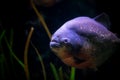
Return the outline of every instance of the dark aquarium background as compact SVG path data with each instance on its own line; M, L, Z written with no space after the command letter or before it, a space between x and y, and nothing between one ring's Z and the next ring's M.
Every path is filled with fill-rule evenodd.
M95 72L90 70L86 71L77 69L72 73L71 67L70 67L66 65L50 50L49 45L50 40L42 24L43 23L39 21L39 17L36 14L30 2L30 0L1 0L0 3L0 80L12 79L31 80L103 80L107 79L107 80L112 78L118 80L119 76L119 67L118 65L120 64L119 59L120 48L116 50L112 57L110 57L108 61L105 62L102 66L98 67L98 71ZM110 0L62 0L57 0L59 2L54 2L55 0L51 0L52 1L48 3L44 3L44 0L34 0L34 3L37 9L44 19L47 25L49 30L52 34L62 25L67 21L76 17L81 16L85 16L94 17L104 12L109 15L111 23L111 25L110 30L115 33L118 37L120 37L119 28L119 16L118 12L119 6L118 8L117 2ZM32 26L34 30L32 34L31 39L28 39L28 36ZM31 40L28 44L28 48L27 45L27 40ZM72 75L73 79L71 77Z

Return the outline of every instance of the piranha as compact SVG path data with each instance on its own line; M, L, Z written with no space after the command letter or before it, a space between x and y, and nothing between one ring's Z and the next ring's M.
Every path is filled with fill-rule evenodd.
M50 43L50 48L66 65L74 67L80 69L97 69L97 67L101 66L104 62L108 60L109 57L113 54L115 49L117 45L117 43L120 43L120 39L111 31L109 29L110 25L110 21L109 17L106 13L102 13L97 16L93 18L92 18L85 16L78 17L73 19L66 22L54 33L53 34Z

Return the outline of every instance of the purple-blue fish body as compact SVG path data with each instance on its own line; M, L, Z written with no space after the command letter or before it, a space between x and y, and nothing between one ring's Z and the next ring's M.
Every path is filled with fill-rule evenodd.
M107 14L104 13L99 15L94 18L86 17L78 17L66 22L66 23L61 26L52 36L51 40L50 45L51 50L66 64L69 66L75 67L80 69L87 68L95 68L105 62L114 52L114 48L116 48L116 43L119 43L120 41L120 40L115 34L111 32L108 28L110 25L110 23L109 18Z

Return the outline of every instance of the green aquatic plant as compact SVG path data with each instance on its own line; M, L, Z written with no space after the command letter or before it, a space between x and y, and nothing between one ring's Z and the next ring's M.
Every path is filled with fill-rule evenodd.
M35 47L33 43L31 43L33 48L34 48L37 54L39 60L41 64L43 72L44 80L47 80L45 67L44 64L42 57L39 52L37 48Z
M71 80L75 80L75 68L73 67L71 67L70 79Z
M18 74L17 75L14 69L14 68L18 68L14 65L14 60L17 61L17 62L22 68L25 73L26 79L29 80L30 80L30 76L31 78L30 74L28 60L28 52L30 43L31 37L33 33L34 29L32 26L31 29L28 35L25 45L24 53L23 58L24 58L24 62L21 61L23 60L20 60L18 56L17 57L14 51L13 45L14 41L14 30L12 29L11 28L9 36L10 37L6 36L6 30L2 30L2 32L0 34L0 65L1 63L0 68L0 75L3 77L0 77L0 80L3 80L4 79L6 75L6 70L8 75L12 73L8 71L13 71L11 72L15 74L12 76L17 76ZM53 74L54 79L57 80L74 80L75 78L75 69L73 68L71 68L71 73L69 75L64 72L63 71L62 65L58 70L55 66L51 61L50 66L52 68L50 68ZM37 9L32 1L33 0L31 0L31 4L34 10L38 17L38 18L42 24L49 38L50 40L51 38L51 34L44 19L40 13ZM41 55L40 54L40 53L36 47L35 47L33 43L31 43L31 44L35 51L37 55L41 65L43 73L44 80L47 80L47 73L45 67L44 62ZM3 39L6 47L5 48L8 49L8 53L5 53L8 54L9 52L10 61L6 60L6 55L4 54L4 50L6 49L3 49L2 43ZM8 66L9 66L10 63L12 67L9 68ZM12 70L9 69L13 68L12 69Z
M1 42L2 44L2 40L5 34L5 30L3 30L0 34L0 72L1 78L0 79L2 79L6 76L4 75L5 73L4 69L5 71L5 62L6 64L5 56L3 52L2 46Z
M5 30L4 29L0 35L0 43L1 45L1 40L2 40L5 34Z
M71 73L69 75L64 72L63 74L62 67L61 67L57 70L54 64L51 62L50 64L52 72L53 72L54 78L56 80L75 80L75 68L73 66L71 69Z
M4 78L5 76L4 77L5 72L4 69L5 71L4 65L5 67L5 61L6 63L5 58L5 57L3 53L1 54L0 55L0 73L1 77L0 80Z
M10 41L9 39L9 42L5 34L5 30L3 30L1 35L0 36L0 44L1 46L1 41L4 37L4 39L10 52L10 56L11 54L18 62L23 68L24 66L25 65L21 62L22 61L18 59L18 58L14 53L12 49L13 37L13 29L11 29Z
M39 20L42 24L45 30L48 35L48 36L51 40L51 34L48 28L47 24L46 24L44 19L40 12L39 12L35 6L35 3L34 5L33 0L31 0L31 5L33 8L35 12L38 17ZM54 65L51 63L50 64L51 68L53 72L54 76L56 80L59 80L58 73L57 75L57 70L56 70ZM71 68L70 80L74 80L75 78L75 69L76 68L72 67ZM62 69L59 70L61 71L60 74L61 78L60 76L61 80L63 80L63 78L62 74L63 76Z
M11 46L8 41L6 37L5 36L5 40L8 48L10 52L10 55L12 55L20 65L24 68L24 65L22 61L17 57L13 51Z
M23 69L24 71L25 69L25 72L27 80L30 80L30 75L28 74L30 74L28 66L28 62L27 58L28 60L27 56L28 58L28 53L30 41L30 39L34 30L34 29L32 26L31 29L29 33L28 37L26 41L24 55L24 63L16 56L12 47L13 41L13 39L11 38L13 35L12 36L13 32L12 31L14 30L11 30L11 35L10 39L8 39L5 35L5 30L1 33L0 38L0 40L1 42L2 40L3 39L4 39L10 54L10 57L14 58L20 65ZM51 66L51 70L53 73L53 77L54 75L55 80L64 80L67 78L63 77L67 74L65 73L63 73L62 68L61 66L58 70L57 70L54 64L53 65L51 61L50 66ZM34 45L33 43L32 45L36 52L38 56L38 58L41 64L43 72L44 80L47 80L46 73L47 75L45 68L44 63L42 59L42 57L35 46ZM5 65L7 63L5 59L6 59L4 54L0 54L0 62L2 65L0 67L1 72L2 70L1 75L4 76L3 79L5 76L4 74L5 72L4 66L6 66L9 64ZM72 67L71 70L70 77L66 79L69 80L74 80L75 75L75 71ZM11 61L12 66L16 68L13 62L12 61L11 59L10 63ZM13 74L16 75L18 74ZM0 41L0 43L1 45L1 43ZM68 74L67 76L69 76Z
M55 66L53 65L55 64L50 63L51 69L53 73L55 80L60 80L59 75L57 71Z
M13 29L10 29L10 32L8 36L6 36L6 33L9 33L4 29L2 29L2 32L0 34L0 70L1 78L0 79L3 80L7 74L8 75L10 76L11 74L10 75L11 71L10 73L11 69L13 74L14 74L15 77L17 75L14 69L15 67L13 59L14 61L14 59L20 64L22 68L24 68L24 64L22 62L16 55L14 52L12 47L13 43L13 36L14 32L13 34ZM6 49L8 49L8 52L6 52Z
M61 66L58 71L59 71L59 74L60 80L64 80L63 71Z

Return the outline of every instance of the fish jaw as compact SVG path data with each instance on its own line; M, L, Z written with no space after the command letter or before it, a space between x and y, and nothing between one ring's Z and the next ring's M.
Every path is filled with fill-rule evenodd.
M66 65L74 67L78 69L92 69L96 71L97 69L95 63L94 64L95 60L92 58L90 58L86 60L85 61L80 63L76 63L73 56L70 57L68 57L61 60L66 64Z
M61 44L55 41L51 41L50 44L52 51L56 53L55 54L62 60L62 62L69 66L74 67L80 69L92 69L96 70L95 60L90 54L84 53L79 53L79 55L77 55L77 58L78 57L83 60L85 61L78 63L77 63L74 57L75 57L75 54L74 56L70 53L66 51L66 47L61 46L63 47L60 46L60 45Z
M50 43L50 47L51 49L54 53L58 53L58 51L59 51L61 46L60 43L59 43L55 41L51 41Z
M50 42L50 48L60 48L60 43L55 42L51 41L53 42Z

